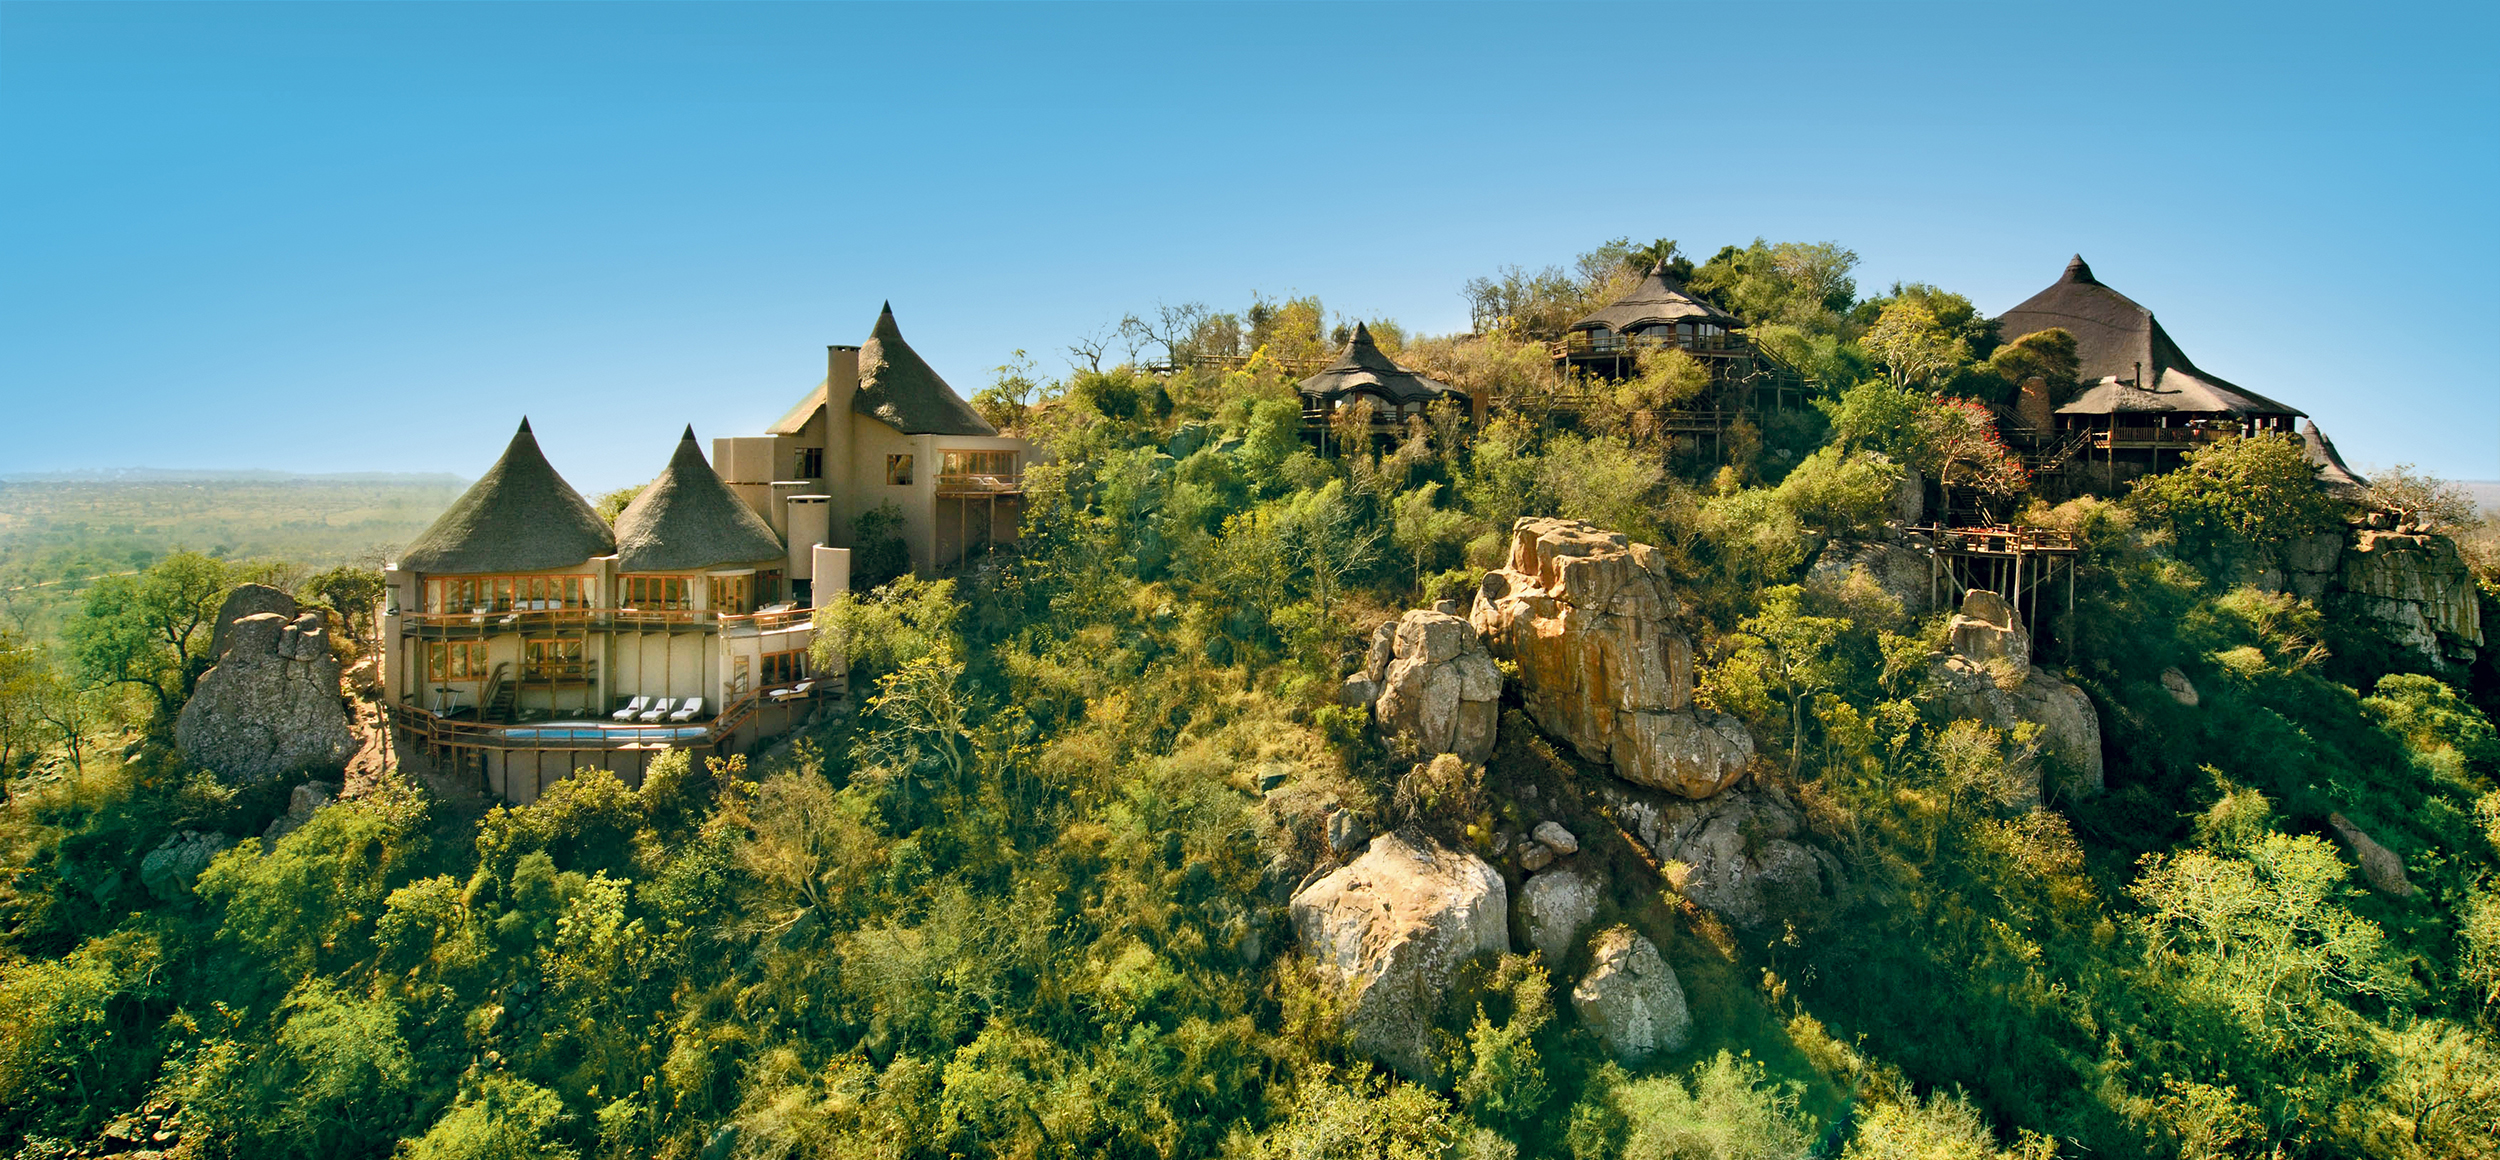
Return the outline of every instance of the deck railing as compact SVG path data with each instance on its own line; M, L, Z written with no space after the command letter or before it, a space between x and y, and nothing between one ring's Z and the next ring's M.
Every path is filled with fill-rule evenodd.
M937 489L939 496L946 497L1014 495L1023 493L1022 471L1004 474L986 473L947 473L938 476Z
M440 748L593 750L660 745L679 747L718 745L765 705L843 695L848 684L838 676L766 686L738 699L707 720L642 724L618 723L603 717L592 726L564 729L562 737L551 735L562 723L556 718L532 722L488 723L442 715L410 703L384 706L389 721L427 746ZM800 683L810 686L805 693L793 693Z
M401 629L474 630L482 634L506 632L542 632L559 634L567 630L631 631L683 627L717 627L725 631L778 631L810 620L815 609L803 607L776 607L749 613L728 613L705 610L610 608L528 609L436 613L400 612Z

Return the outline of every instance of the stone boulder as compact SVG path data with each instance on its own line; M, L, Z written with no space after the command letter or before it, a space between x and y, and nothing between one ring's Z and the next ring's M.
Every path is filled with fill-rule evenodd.
M1484 576L1469 617L1493 656L1516 663L1524 708L1541 729L1593 763L1610 764L1623 779L1697 798L1719 792L1738 780L1751 756L1752 742L1734 720L1692 708L1692 643L1674 620L1677 608L1661 551L1583 522L1528 517L1517 522L1507 565Z
M1375 635L1364 672L1348 678L1343 700L1368 705L1384 737L1411 737L1421 754L1451 753L1470 763L1484 763L1493 755L1502 679L1494 660L1467 621L1439 611L1415 610L1382 627Z
M1508 949L1508 895L1502 876L1482 860L1419 837L1393 832L1373 839L1365 855L1297 891L1289 906L1296 933L1316 969L1345 991L1347 1028L1355 1048L1418 1080L1433 1074L1434 1019L1464 963L1480 954L1499 954Z
M1682 896L1738 927L1754 927L1777 915L1803 909L1821 898L1827 873L1837 870L1800 841L1801 819L1797 809L1774 789L1756 784L1700 801L1610 787L1603 793L1619 825L1669 868L1669 884Z
M2400 646L2417 653L2429 664L2470 663L2485 645L2477 587L2454 542L2442 535L2366 529L2357 532L2350 549L2342 554L2338 585L2360 612L2382 622L2382 631Z
M2030 663L2030 643L2027 629L2020 625L2010 604L1996 592L1980 589L1966 591L1960 610L1948 623L1949 647L1952 652L1989 668L2009 667L2017 675L2029 672Z
M2404 862L2400 856L2368 836L2338 811L2329 815L2328 824L2335 834L2351 848L2366 880L2375 891L2399 898L2410 898L2416 890L2409 880Z
M1599 883L1593 878L1568 867L1557 867L1531 876L1519 891L1519 908L1529 944L1544 955L1548 966L1558 966L1576 941L1581 930L1596 916L1600 898Z
M1864 543L1834 543L1819 554L1807 577L1810 584L1843 585L1853 573L1862 571L1875 586L1899 603L1906 614L1913 617L1922 616L1933 610L1933 560L1911 544L1881 541Z
M2185 707L2198 707L2201 703L2200 694L2184 672L2175 666L2164 668L2159 678L2164 689L2175 702Z
M247 616L266 613L280 615L291 621L301 612L297 602L286 592L270 586L258 584L243 584L228 593L213 621L209 649L205 655L213 662L223 657L233 623Z
M356 749L340 688L340 674L320 612L307 612L291 619L277 613L257 613L238 618L231 627L217 664L202 675L176 721L176 741L190 761L231 781L249 782L306 770L339 770Z
M186 830L169 837L141 860L140 881L160 900L174 902L188 893L190 885L216 855L233 844L232 838L222 833L204 833L194 830Z
M1571 999L1580 1018L1616 1058L1635 1063L1657 1054L1678 1051L1689 1041L1694 1024L1678 979L1650 941L1628 927L1618 925L1597 936L1590 972L1573 988Z
M2082 690L2028 664L2028 639L2001 596L1983 589L1967 592L1962 613L1951 621L1952 651L1937 657L1931 666L1932 687L1948 716L1976 721L2007 732L2024 721L2039 724L2041 753L2061 772L2060 786L2066 793L2088 795L2101 791L2104 775L2101 729L2095 708ZM2036 768L2021 795L2030 806L2042 800Z
M297 785L291 792L289 810L271 822L262 835L263 853L273 850L278 842L311 820L313 813L335 800L335 786L315 781Z

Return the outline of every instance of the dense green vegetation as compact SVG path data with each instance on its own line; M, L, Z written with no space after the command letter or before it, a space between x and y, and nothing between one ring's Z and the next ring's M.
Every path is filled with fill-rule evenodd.
M1191 307L1137 324L1170 372L1102 366L1098 342L1063 383L1011 366L978 403L1052 451L1031 473L1021 552L949 581L902 580L823 611L819 647L849 660L857 707L753 761L662 760L638 789L586 771L529 807L477 811L389 782L323 810L264 853L248 839L190 880L142 882L141 859L180 830L256 835L285 787L225 788L154 747L19 781L0 826L0 1139L49 1157L171 1114L184 1153L205 1156L1032 1156L1485 1157L2492 1156L2500 1092L2500 754L2490 673L2413 673L2335 610L2228 582L2247 551L2338 518L2332 504L2261 487L2298 458L2282 440L2226 444L2133 496L2028 511L2083 543L2077 616L2053 623L2050 661L2093 695L2109 733L2108 792L2028 812L2009 804L2030 744L1942 714L1922 677L1942 630L1863 581L1808 577L1817 551L1880 525L1903 464L2021 502L2020 484L1967 406L2058 363L2057 349L1998 350L1966 299L1925 286L1860 299L1840 247L1753 244L1692 267L1692 279L1831 385L1817 410L1769 418L1723 464L1682 462L1603 412L1561 422L1524 407L1477 428L1438 414L1393 443L1322 459L1307 446L1283 360L1329 349L1318 301L1258 302L1240 316ZM1584 518L1661 546L1678 572L1710 703L1744 718L1844 875L1837 893L1755 930L1735 930L1673 893L1671 872L1607 833L1594 780L1514 712L1484 769L1390 753L1332 697L1374 626L1407 606L1468 591L1524 513ZM1699 1025L1688 1051L1631 1069L1607 1059L1561 1000L1587 955L1486 961L1441 1011L1443 1067L1430 1083L1384 1074L1345 1048L1335 998L1296 955L1282 904L1322 854L1321 811L1334 803L1459 844L1484 842L1496 819L1564 818L1611 886L1600 918L1646 932L1681 975ZM1561 271L1471 285L1483 334L1430 340L1371 324L1402 359L1507 396L1554 388L1535 342L1674 246L1614 244ZM57 664L18 646L32 679L86 692L106 718L159 729L188 664L135 625L177 620L202 558L181 557L89 601ZM2405 858L2412 899L2367 892L2325 819L2338 812ZM2191 710L2159 684L2174 664L2204 693ZM1684 391L1672 366L1634 394Z

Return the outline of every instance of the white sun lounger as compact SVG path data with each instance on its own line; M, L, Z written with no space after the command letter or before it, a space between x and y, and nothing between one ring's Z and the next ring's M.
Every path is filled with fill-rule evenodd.
M697 697L687 699L680 708L669 714L668 719L672 722L684 722L689 721L702 711L704 702L702 698Z
M662 699L652 707L637 715L636 720L642 723L657 723L676 708L677 702L673 699Z
M652 698L646 695L634 696L626 706L612 714L612 720L622 722L632 720L649 707Z

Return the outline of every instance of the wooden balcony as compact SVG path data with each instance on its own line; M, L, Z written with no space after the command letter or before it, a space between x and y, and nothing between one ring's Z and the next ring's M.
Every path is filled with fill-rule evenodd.
M1022 471L1007 474L966 473L940 474L937 480L937 496L944 498L978 498L1019 495L1023 493Z
M1696 336L1688 341L1653 335L1610 335L1600 338L1582 330L1548 344L1549 356L1556 360L1635 357L1645 352L1677 348L1698 357L1731 357L1753 353L1752 343L1740 335Z
M2227 438L2237 437L2242 433L2235 427L2121 427L2090 432L2092 449L2097 451L2151 449L2167 449L2186 450Z
M540 636L582 635L593 632L726 632L739 635L788 628L811 620L813 608L776 604L750 613L726 613L707 610L675 610L608 608L479 610L449 613L401 612L398 617L402 635L436 639L477 639L512 633Z

